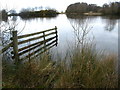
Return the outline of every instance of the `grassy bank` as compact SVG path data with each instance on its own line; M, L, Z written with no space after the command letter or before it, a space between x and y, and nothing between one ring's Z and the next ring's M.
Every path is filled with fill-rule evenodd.
M57 62L55 62L51 59L51 55L49 54L45 54L40 57L36 59L31 61L31 63L27 62L24 64L20 65L18 69L15 68L15 66L3 62L3 87L6 88L116 88L118 79L117 78L117 73L115 69L117 62L117 56L113 55L108 55L103 57L103 55L101 58L101 54L92 49L94 47L90 46L85 46L85 47L81 49L77 48L71 49L71 54L68 58L70 59L69 66L68 65L65 60L61 60L61 58L59 58Z

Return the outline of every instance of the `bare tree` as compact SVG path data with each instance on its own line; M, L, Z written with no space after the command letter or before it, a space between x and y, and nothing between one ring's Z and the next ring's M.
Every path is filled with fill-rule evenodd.
M15 18L14 17L16 16L10 17L6 20L8 21L2 21L2 13L0 13L1 17L0 15L1 19L0 17L0 29L1 35L0 33L1 36L0 41L2 45L0 46L4 47L10 43L11 42L10 38L12 37L12 31L16 30L16 28L18 25L19 24ZM5 52L3 54L3 59L8 60L12 60L12 55L11 54L12 48L10 48ZM23 30L18 30L18 34L22 32L24 30L25 26L21 29ZM26 21L25 24L26 26Z
M69 19L70 21L70 23L74 31L74 32L76 39L76 46L79 47L83 48L87 41L88 42L87 38L88 40L87 36L90 31L92 28L93 27L89 25L90 19L89 17L85 18L86 17L82 17L78 19Z

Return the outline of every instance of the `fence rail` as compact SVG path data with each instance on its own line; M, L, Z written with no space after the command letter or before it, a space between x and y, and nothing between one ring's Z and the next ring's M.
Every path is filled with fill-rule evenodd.
M18 39L27 37L39 34L50 31L57 29L57 27L54 27L56 28L46 30L44 31L34 33L30 34L29 34L18 36Z
M36 57L42 53L43 53L51 48L56 45L57 46L58 37L57 32L57 28L55 25L55 28L50 29L39 32L34 33L30 34L22 35L21 36L17 36L17 31L14 31L12 32L11 43L7 45L7 46L2 49L2 53L3 53L8 49L11 47L13 47L13 51L11 53L13 56L12 57L15 61L16 64L20 63L18 62L26 59L28 59ZM27 46L25 45L27 42ZM22 47L20 46L23 45Z

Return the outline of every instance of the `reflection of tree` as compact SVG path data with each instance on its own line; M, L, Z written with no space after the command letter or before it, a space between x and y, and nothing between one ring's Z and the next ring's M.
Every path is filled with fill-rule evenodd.
M66 14L67 18L70 19L79 19L84 20L89 18L90 20L91 21L95 21L93 20L97 18L94 16L85 16L77 14Z
M105 30L110 31L112 31L114 28L116 24L116 21L114 20L108 20L110 19L106 20L106 23Z
M114 30L115 26L117 22L116 19L112 18L105 18L103 22L105 22L105 28L104 26L105 30L110 31Z
M68 14L66 13L67 18L70 19L83 19L87 18L87 16L83 16L78 14Z

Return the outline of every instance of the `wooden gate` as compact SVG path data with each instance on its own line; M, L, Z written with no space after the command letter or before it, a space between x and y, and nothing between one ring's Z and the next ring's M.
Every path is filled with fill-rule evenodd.
M16 64L20 62L18 61L22 61L28 59L33 59L33 58L38 56L48 50L54 46L57 46L58 37L57 32L57 27L55 26L56 27L48 30L46 30L39 32L33 33L19 36L17 35L17 31L12 31L11 43L10 43L5 47L2 49L2 53L3 53L8 49L11 47L13 48L13 51L11 53L13 56L12 57L15 61Z

